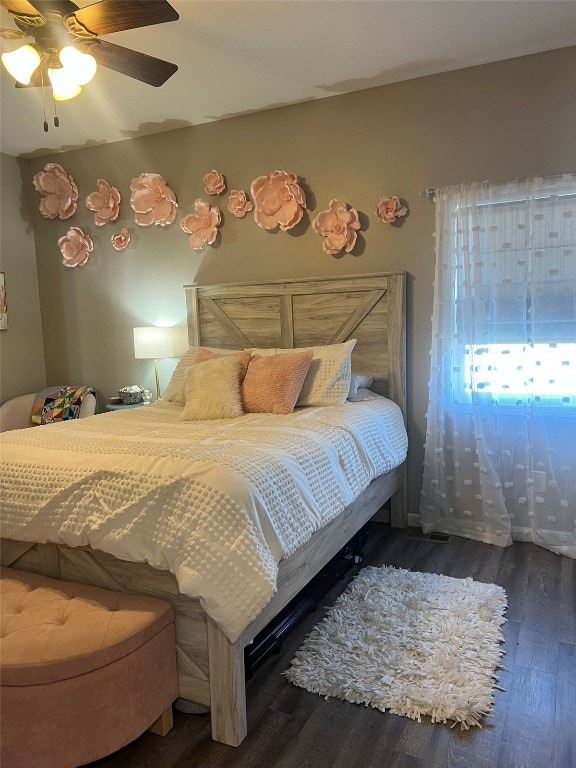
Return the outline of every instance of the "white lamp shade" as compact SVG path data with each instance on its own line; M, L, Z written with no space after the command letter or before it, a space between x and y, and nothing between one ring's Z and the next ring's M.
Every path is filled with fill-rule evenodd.
M187 328L183 326L175 326L171 327L142 327L134 328L134 348L135 358L142 359L155 359L181 357L188 347L187 338Z
M79 95L82 89L73 75L67 68L63 67L58 69L48 68L48 75L53 91L55 101L64 101Z
M83 54L72 46L66 46L60 51L59 58L63 65L63 69L71 73L76 82L79 86L84 85L91 81L96 72L97 66L96 60L89 54Z
M28 85L32 75L39 65L41 60L40 56L34 47L30 45L24 45L14 51L2 54L1 58L4 65L8 72L21 84Z

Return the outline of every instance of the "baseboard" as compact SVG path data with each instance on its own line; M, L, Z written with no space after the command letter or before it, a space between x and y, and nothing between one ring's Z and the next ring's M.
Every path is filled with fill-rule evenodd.
M389 506L385 506L380 508L371 519L371 522L384 523L389 525L391 520L391 512ZM408 513L407 526L410 527L420 527L420 517L418 513Z
M408 527L420 527L420 517L418 513L409 513L408 516Z
M391 511L389 506L384 506L379 509L374 515L371 519L371 522L384 523L389 525L391 520Z

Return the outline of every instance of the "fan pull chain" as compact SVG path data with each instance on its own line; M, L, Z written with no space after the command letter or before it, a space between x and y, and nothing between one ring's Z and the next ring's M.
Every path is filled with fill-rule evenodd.
M42 68L41 71L41 79L42 101L44 121L43 126L44 132L48 132L48 124L46 116L45 99L45 94L44 73Z
M44 119L43 126L44 132L48 132L49 128L46 114L45 97L45 92L44 73L41 69L42 98L43 113ZM55 127L58 128L60 124L59 117L57 113L57 104L56 100L54 96L54 92L52 90L52 98L54 114L53 117L53 122Z

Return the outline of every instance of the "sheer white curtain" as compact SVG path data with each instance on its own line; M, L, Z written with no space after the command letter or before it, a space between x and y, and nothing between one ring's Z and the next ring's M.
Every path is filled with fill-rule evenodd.
M503 184L484 182L440 189L436 194L436 263L430 381L423 485L420 510L423 531L441 531L500 545L509 545L513 540L532 541L556 552L576 558L576 173Z

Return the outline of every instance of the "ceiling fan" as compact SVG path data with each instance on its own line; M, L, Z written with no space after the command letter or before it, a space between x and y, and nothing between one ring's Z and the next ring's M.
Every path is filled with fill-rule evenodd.
M12 15L17 29L0 29L0 37L9 40L32 37L34 42L26 47L32 50L32 55L37 55L37 62L29 76L29 82L17 82L16 87L39 86L48 85L46 75L64 66L59 57L63 47L69 46L84 54L92 56L99 65L152 85L160 86L179 69L176 65L134 50L101 40L98 36L129 29L178 20L179 15L166 0L102 0L81 9L70 0L0 0L0 5Z

